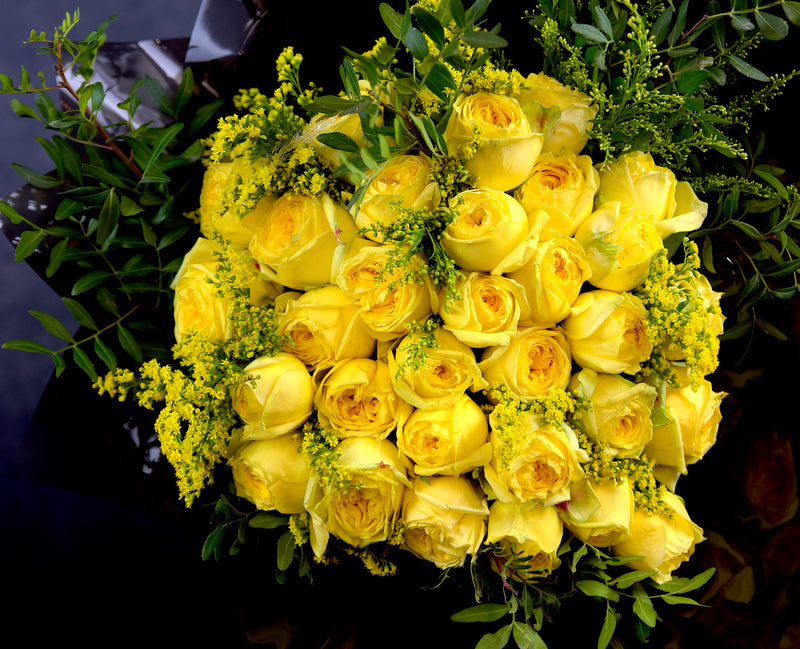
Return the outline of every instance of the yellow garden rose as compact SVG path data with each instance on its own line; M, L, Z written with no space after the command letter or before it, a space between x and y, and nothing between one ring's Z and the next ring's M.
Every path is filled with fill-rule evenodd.
M531 122L536 124L535 128L544 133L543 151L557 153L569 152L580 153L587 143L591 129L591 121L595 118L598 108L593 105L589 96L562 84L555 79L542 73L528 75L525 86L518 94L517 99L523 107Z
M600 183L599 192L604 201L620 201L623 211L631 207L640 215L653 219L660 234L664 238L673 233L694 231L701 226L707 214L708 204L698 199L689 183L677 180L673 171L665 167L656 165L650 153L636 151L621 155L617 160L600 168Z
M571 237L592 211L594 199L599 185L599 175L589 156L567 153L562 155L542 154L538 159L529 178L518 188L514 194L529 216L541 209L549 216L546 227Z
M524 291L519 284L501 275L494 275L478 272L466 273L457 280L456 286L461 298L448 306L444 299L440 300L443 305L439 312L445 330L450 331L462 342L472 347L482 347L507 344L516 330L520 319L526 306Z
M307 291L284 303L278 322L277 333L290 336L291 343L288 349L308 366L317 369L328 367L343 358L362 358L371 357L375 351L376 341L369 333L362 322L358 304L337 286L326 286Z
M320 420L323 425L332 429L341 437L369 436L384 439L412 413L413 407L400 398L394 391L388 366L385 362L367 358L340 360L320 379L314 399Z
M333 283L338 268L349 244L355 240L356 229L352 218L343 205L336 202L328 195L311 196L288 193L277 199L268 213L263 224L256 232L250 242L249 249L264 275L284 286L300 290Z
M439 187L431 178L431 161L426 155L401 154L391 158L377 170L376 174L370 181L355 215L356 226L364 232L364 236L375 241L382 241L380 234L370 229L378 225L390 225L398 218L400 208L431 209L439 203Z
M205 170L200 196L199 214L201 234L209 240L219 235L236 247L246 249L253 235L262 225L276 198L269 194L260 199L254 208L241 216L231 210L222 210L222 203L226 191L231 189L238 178L253 174L252 167L238 159L233 162L213 163Z
M230 338L233 333L233 326L229 319L230 301L228 297L218 294L215 275L219 262L217 255L223 248L216 242L200 237L183 258L182 263L170 287L175 291L173 306L175 324L174 333L176 341L180 342L185 334L191 331L197 331L213 342L220 343ZM274 297L277 291L274 285L254 275L250 288L251 303L255 305L263 304L267 297Z
M428 274L422 274L420 282L399 282L402 272L409 269L420 270L424 262L421 256L414 256L407 267L384 272L391 248L366 246L346 259L340 268L336 278L338 286L358 301L362 320L373 337L380 341L390 341L405 335L410 324L427 319L432 313L437 303L437 297Z
M542 148L543 134L534 131L516 99L506 96L479 91L473 94L462 94L456 100L444 134L449 153L453 154L473 140L475 128L479 130L481 143L476 153L466 163L467 168L477 181L477 185L505 191L515 188L527 179Z
M649 358L652 348L645 325L646 312L640 299L629 293L619 293L597 289L582 293L573 305L571 315L564 320L563 328L575 362L583 368L611 374L625 373L634 374L638 372L642 363Z
M293 431L301 426L311 414L313 409L314 385L313 379L303 363L295 356L289 353L282 352L272 356L266 356L255 359L243 369L249 380L234 387L231 396L233 407L245 423L245 428L242 436L244 440L270 439Z
M715 391L710 381L704 379L695 388L688 382L688 373L685 367L676 365L674 368L681 384L677 387L661 384L656 385L662 392L664 411L668 419L654 428L652 440L645 449L646 456L656 461L655 475L673 490L679 474L687 474L687 466L696 463L705 456L715 443L721 418L721 403L727 394Z
M519 505L496 500L490 507L486 543L497 544L498 548L492 555L492 567L501 574L506 572L516 579L527 582L548 575L560 565L558 554L563 535L563 524L554 506L543 506L535 502Z
M316 556L323 556L330 534L356 548L387 540L393 535L400 514L406 488L411 486L405 467L394 444L388 440L352 437L342 440L337 447L338 457L337 464L349 476L350 486L346 489L340 489L329 484L321 484L313 477L306 495L305 506L311 517L311 544Z
M414 481L412 488L406 491L402 511L402 519L405 529L403 547L418 557L432 562L441 569L463 566L468 556L477 555L486 533L486 522L489 512L484 493L468 478L461 476L435 476L430 478L419 478Z
M476 391L482 389L487 385L482 377L472 348L459 341L454 335L441 327L437 327L432 333L435 346L425 348L421 366L414 367L412 355L421 343L421 334L410 333L402 339L395 350L390 350L387 356L387 360L395 390L400 397L417 408L426 409L447 407L459 399L467 390Z
M415 410L406 421L397 427L397 442L400 452L414 463L414 473L421 476L442 475L461 475L486 464L491 459L492 449L488 441L489 431L486 417L482 409L468 395L463 395L450 406L437 409Z
M607 453L619 457L639 457L643 449L653 438L653 429L651 415L656 398L656 389L645 383L634 384L617 374L598 373L592 370L584 369L571 378L569 389L590 402L591 408L580 417L579 425L589 437L607 447Z
M529 232L528 217L522 205L507 193L488 188L479 188L459 193L454 200L456 215L454 219L445 229L441 238L441 243L455 264L466 270L490 272L500 265L526 238Z
M693 555L696 544L704 540L702 529L692 522L682 500L672 492L666 491L663 495L664 504L671 509L670 515L650 514L637 508L634 512L631 528L631 535L611 548L616 556L643 556L627 564L631 569L656 571L651 578L659 584L671 580L673 571Z
M484 351L479 367L483 377L489 384L505 384L520 400L529 403L534 399L553 390L566 388L571 376L572 361L568 344L561 330L547 328L543 325L520 328L511 338L508 344L489 348Z
M584 251L591 270L591 276L588 281L595 287L620 293L634 289L644 281L649 271L651 259L655 253L663 248L662 238L651 217L639 215L633 208L623 210L620 203L608 200L589 216L578 229L574 236L581 245Z
M524 289L530 316L520 320L520 325L541 324L556 324L571 314L572 306L577 299L583 285L591 276L591 270L582 247L574 238L547 229L542 232L541 239L531 259L519 269L509 273L507 276L521 285Z
M570 485L583 477L583 470L579 462L580 453L577 440L572 431L546 423L535 415L528 415L525 430L509 432L502 427L495 416L496 411L490 415L490 438L493 448L493 460L485 468L485 477L495 496L503 502L519 503L534 501L547 505L552 505L570 499ZM507 440L508 435L513 435L513 440Z
M571 502L565 504L559 509L568 530L579 539L595 547L608 547L618 544L630 536L634 510L634 499L633 490L626 477L617 481L610 479L587 481L586 487L597 502L597 506L588 518L574 516L570 509Z
M254 441L241 445L229 461L232 471L236 495L252 502L258 509L268 511L274 510L284 514L298 514L304 512L304 498L310 474L310 468L306 458L301 452L298 438L293 435L284 435L273 439Z

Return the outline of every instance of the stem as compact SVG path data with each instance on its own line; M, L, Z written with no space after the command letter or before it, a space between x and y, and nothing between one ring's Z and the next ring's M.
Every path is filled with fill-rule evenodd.
M119 147L110 134L100 125L95 116L87 107L84 112L84 116L98 132L107 147L113 151L129 168L139 180L142 178L142 172L134 162L132 158L132 154L126 155ZM54 67L61 81L59 86L68 92L71 97L75 100L76 104L80 105L78 94L67 79L63 65L62 48L61 40L57 39L55 44L56 48L56 56L57 62Z

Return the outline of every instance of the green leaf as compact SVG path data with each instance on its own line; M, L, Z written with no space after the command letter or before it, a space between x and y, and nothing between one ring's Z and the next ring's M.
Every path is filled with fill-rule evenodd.
M81 325L92 330L97 331L98 327L89 313L79 302L67 297L61 297L62 301L65 305L75 320Z
M34 109L16 99L12 99L10 102L10 106L13 112L18 116L24 118L40 119L38 115Z
M250 527L262 529L272 529L289 524L287 516L278 514L271 512L262 511L249 519L248 523Z
M690 95L696 92L708 78L709 74L706 70L697 69L695 70L689 70L678 77L676 83L676 88L681 94Z
M75 296L97 287L113 274L108 271L98 271L100 270L88 273L77 280L73 286L70 295Z
M673 594L680 593L689 592L697 589L704 585L715 573L715 568L710 568L691 578L676 578L662 584L656 584L656 587L663 591Z
M674 13L673 8L667 8L654 22L650 33L657 47L666 39Z
M36 318L45 329L49 333L55 337L68 342L72 342L75 340L66 327L55 317L49 314L36 310L32 310L28 312Z
M435 16L421 6L415 6L412 11L414 16L417 20L423 33L427 36L440 48L445 44L445 34L443 26Z
M634 593L635 599L632 609L636 616L649 627L652 628L655 626L657 618L655 610L652 602L645 592L641 584L636 584L634 588Z
M727 59L736 70L742 74L757 81L767 82L769 81L769 77L759 70L739 57L734 55L728 55Z
M475 649L501 649L506 646L510 637L511 629L511 624L510 624L503 627L495 632L484 635L478 642L475 647Z
M334 149L354 153L358 153L361 147L350 137L344 133L332 132L330 133L324 133L318 136L317 139L321 143Z
M756 23L762 35L767 39L775 41L783 39L788 33L788 25L785 20L777 16L757 10L755 14Z
M729 222L736 227L744 233L749 237L759 241L765 240L765 238L757 228L748 223L734 219Z
M653 575L655 571L639 570L633 570L622 575L616 578L609 583L622 589L628 588L628 587Z
M489 0L475 0L475 1L466 12L465 19L467 24L475 24L485 13L488 8Z
M578 580L575 585L578 589L588 596L604 598L610 601L618 601L619 597L619 594L607 585L601 582L593 580Z
M7 217L11 223L18 224L22 222L23 218L16 210L12 205L4 201L0 201L0 213Z
M663 595L661 598L661 600L670 605L684 605L697 606L700 604L695 599L683 596Z
M22 179L26 183L38 189L51 189L59 186L63 183L57 178L49 175L42 174L25 166L12 162L11 167Z
M484 603L469 607L452 615L450 619L455 622L490 622L498 620L508 614L510 609L508 604L490 603Z
M150 178L155 176L149 173L151 169L164 151L175 138L178 133L183 129L184 125L181 123L174 123L162 130L158 138L154 144L151 153L142 170L143 179L139 182L145 182L145 178Z
M478 30L466 33L461 36L462 42L473 47L489 49L496 49L506 47L508 43L505 39L492 32L481 30Z
M117 366L117 360L113 351L96 336L94 339L94 349L95 353L98 357L107 367L111 371L115 370Z
M35 353L40 353L49 355L53 353L50 349L37 342L25 339L17 339L4 342L1 348L5 349Z
M512 624L512 629L513 637L518 649L546 649L546 646L540 635L532 628L528 625L515 621Z
M679 41L686 25L686 17L688 9L688 0L683 0L678 10L677 16L674 24L668 35L668 43L670 47L674 47Z
M800 259L793 259L777 265L769 271L763 273L764 276L772 278L786 276L796 272L800 271Z
M51 358L54 364L55 370L55 375L56 377L60 376L63 371L66 367L66 363L62 357L57 354L52 354Z
M103 245L117 228L120 213L119 204L119 200L113 186L107 193L99 214L98 224L95 236L98 246L102 247Z
M293 535L290 531L286 531L278 540L277 547L277 569L283 571L287 570L291 564L294 556L294 551L296 547L296 542Z
M95 367L87 354L83 350L76 346L73 349L73 358L75 362L88 376L93 382L97 380L98 376Z
M138 343L129 331L119 323L117 326L117 334L118 340L124 351L130 355L136 362L140 363L143 361L143 357L141 349Z
M610 42L610 40L602 31L590 24L575 23L571 25L571 30L578 34L590 42L605 43Z
M19 240L15 248L15 261L18 262L25 259L36 251L45 234L40 230L25 230L20 235Z
M596 25L609 39L613 40L613 28L604 10L598 5L592 5L592 14Z
M772 337L782 341L787 341L788 337L775 326L770 323L759 318L760 319L756 319L756 323L761 330L766 334Z
M403 42L406 46L416 61L422 61L429 53L427 42L421 32L414 27L408 29L403 39Z
M606 610L603 626L598 637L597 645L598 649L605 649L608 645L613 637L617 622L617 614L609 605Z
M404 34L402 30L403 24L403 16L394 10L391 6L386 3L381 3L379 6L379 12L384 23L387 27L392 35L398 40L402 40Z
M785 15L788 20L795 25L800 26L800 2L786 0L781 4Z

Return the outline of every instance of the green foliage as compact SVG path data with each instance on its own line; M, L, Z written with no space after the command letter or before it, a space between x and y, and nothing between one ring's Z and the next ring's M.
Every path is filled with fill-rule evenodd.
M656 607L664 604L698 606L699 602L686 594L700 589L714 575L714 568L706 570L691 578L675 578L661 585L651 580L652 571L630 569L627 564L636 557L611 557L601 549L582 543L576 549L569 546L575 539L566 540L559 550L561 557L572 551L571 561L562 563L558 570L545 578L511 581L507 571L513 568L512 561L504 562L502 603L481 603L453 614L450 620L467 623L490 623L507 619L498 630L484 634L474 649L503 648L512 638L519 649L546 649L546 643L540 634L546 621L554 616L562 606L578 595L590 597L597 612L597 624L600 628L596 647L603 649L611 643L618 620L622 614L633 617L637 634L641 640L646 641L650 631L659 620ZM489 550L504 561L508 558L502 550L494 546Z
M195 206L197 189L190 179L197 174L202 149L200 134L220 102L201 107L192 105L194 85L191 70L187 69L172 99L151 79L139 80L119 107L127 112L125 122L101 124L98 115L107 98L102 84L89 81L98 49L105 41L106 21L79 42L68 37L80 18L77 10L53 30L52 36L32 33L29 42L38 44L41 52L55 59L56 84L46 86L42 72L37 85L23 67L19 84L1 74L2 93L34 96L33 107L13 98L10 105L18 116L38 120L50 137L37 139L55 166L47 175L20 165L13 165L23 181L38 189L57 189L59 202L53 223L37 223L19 213L10 205L0 201L0 212L13 223L25 225L15 252L16 261L33 260L33 255L46 259L45 276L66 285L64 303L82 328L74 338L53 315L31 312L48 333L64 343L51 348L20 339L6 342L4 348L50 354L58 376L63 370L70 357L95 381L99 367L115 370L120 363L141 362L144 356L166 358L169 354L171 324L169 283L194 235L185 214ZM176 121L164 127L145 125L134 127L134 116L143 99L137 93L146 87L161 110ZM70 106L56 105L49 92L57 89ZM81 79L80 86L73 85L73 78Z

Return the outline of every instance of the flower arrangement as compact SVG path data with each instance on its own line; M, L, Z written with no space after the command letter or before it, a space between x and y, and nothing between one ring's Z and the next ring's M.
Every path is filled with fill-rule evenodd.
M389 579L412 557L451 578L465 573L475 589L475 605L452 613L455 621L505 622L479 640L477 647L543 647L562 601L577 596L601 603L596 644L608 647L623 615L641 640L658 624L657 605L696 606L690 594L711 579L713 569L686 575L686 564L705 537L680 494L679 479L715 445L725 394L710 380L718 367L720 336L782 332L754 314L759 299L795 297L798 248L790 234L800 202L773 167L754 167L759 183L734 172L692 173L713 161L747 158L744 146L726 132L784 87L795 73L768 77L744 59L760 39L785 37L786 22L760 7L711 12L687 29L690 7L540 1L523 14L541 50L541 66L505 61L503 32L487 23L488 2L422 0L401 13L383 2L378 9L389 34L364 53L349 51L339 68L343 91L330 95L300 81L301 55L287 47L276 60L278 86L271 95L245 88L233 98L235 109L187 149L180 149L178 126L134 128L122 138L83 120L102 104L102 89L87 82L74 92L81 116L62 126L132 151L111 163L92 157L82 166L61 150L60 178L27 176L30 182L74 185L60 204L55 226L25 230L16 249L22 260L53 236L48 272L76 258L85 268L64 303L91 334L77 341L43 313L36 318L61 337L100 393L153 410L160 449L175 471L178 493L188 508L213 493L215 524L202 551L207 558L237 551L252 533L274 537L280 580L294 565L303 579L332 564ZM754 275L715 285L716 235L731 227L757 245ZM194 210L173 211L169 173L202 162ZM142 250L124 261L122 292L138 299L127 312L109 286L117 273L104 268L113 247ZM729 73L766 84L747 101L718 99ZM174 347L142 345L131 332L163 324L166 311ZM104 327L75 297L95 291L112 324ZM780 250L739 213L767 213ZM81 42L75 57L90 79L90 61L102 38ZM732 328L720 308L723 292L740 291ZM190 104L191 72L170 107L175 118ZM110 329L133 363L122 363L102 336ZM199 134L219 103L198 112L190 133ZM15 340L5 346L51 354L60 372L62 355ZM51 43L58 49L74 23L67 18ZM108 372L100 374L83 346L88 341ZM780 2L788 20L798 22L798 3ZM2 212L16 223L25 219L5 203ZM96 256L71 244L88 241ZM168 262L163 250L180 247Z

